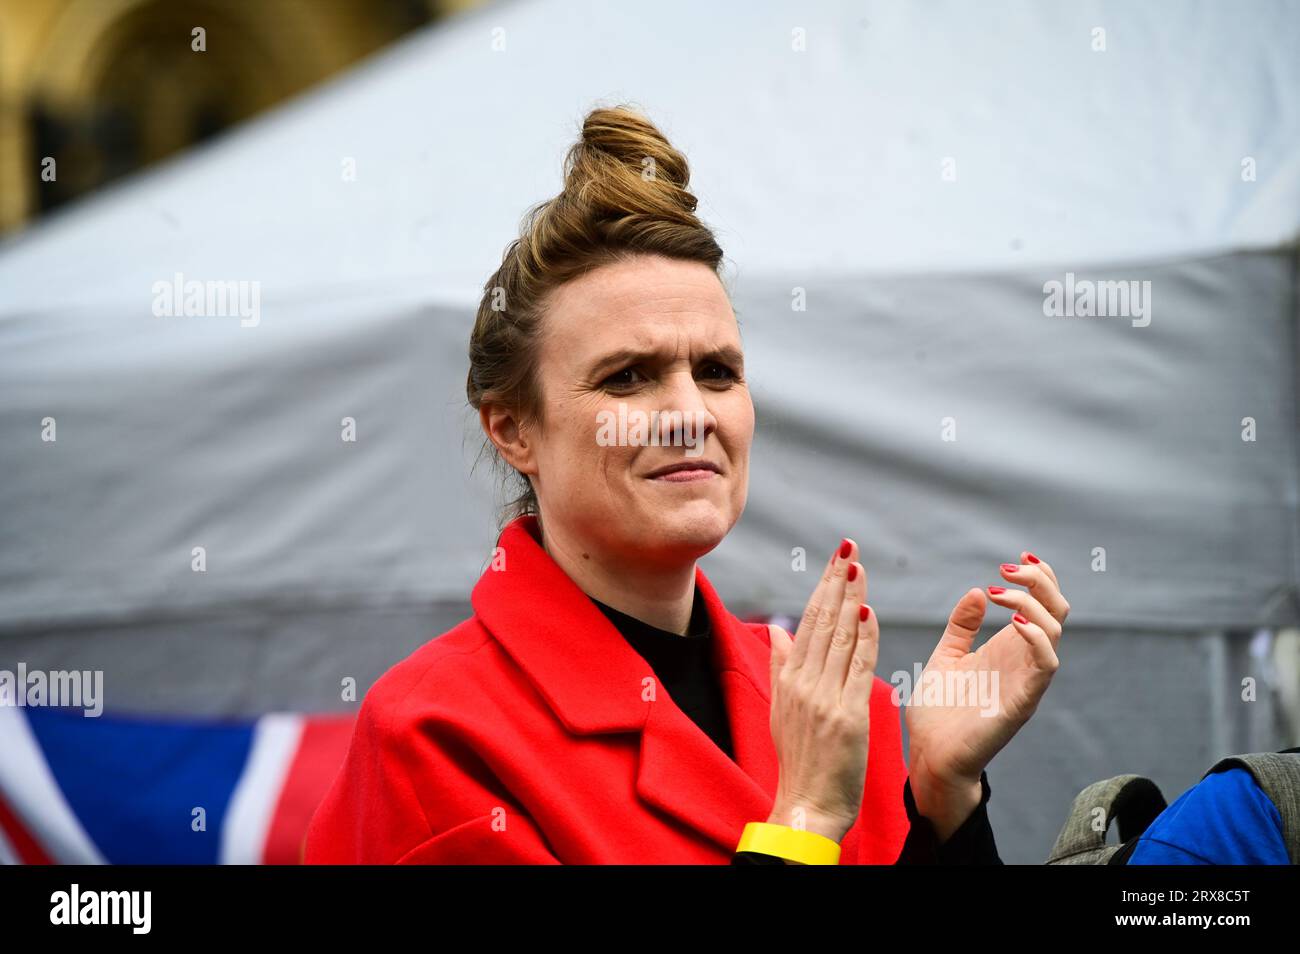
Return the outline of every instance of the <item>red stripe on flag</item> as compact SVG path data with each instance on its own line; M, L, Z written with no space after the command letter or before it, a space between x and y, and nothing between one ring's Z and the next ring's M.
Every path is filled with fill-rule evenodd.
M53 863L40 846L32 837L3 798L0 798L0 827L23 864L33 864L48 865Z
M271 821L263 854L262 864L301 864L304 839L311 819L343 763L355 721L355 714L334 716L315 716L305 719L300 741L291 763Z

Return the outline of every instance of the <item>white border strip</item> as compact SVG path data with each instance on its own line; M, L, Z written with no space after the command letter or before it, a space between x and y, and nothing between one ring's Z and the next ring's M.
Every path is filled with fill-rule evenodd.
M252 744L247 762L234 791L222 829L219 864L262 864L266 840L280 793L303 734L304 718L294 714L270 714L259 719L254 727Z
M0 705L0 789L11 808L52 861L61 864L102 864L106 861L71 809L57 783L21 708L9 705Z

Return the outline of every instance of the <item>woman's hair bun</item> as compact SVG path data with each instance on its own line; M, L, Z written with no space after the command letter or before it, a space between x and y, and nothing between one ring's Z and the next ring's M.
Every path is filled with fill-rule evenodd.
M586 207L591 216L616 220L631 216L647 216L699 227L695 212L699 201L688 189L690 173L687 160L647 118L627 107L592 109L583 123L581 138L571 146L565 161L564 191L567 198Z

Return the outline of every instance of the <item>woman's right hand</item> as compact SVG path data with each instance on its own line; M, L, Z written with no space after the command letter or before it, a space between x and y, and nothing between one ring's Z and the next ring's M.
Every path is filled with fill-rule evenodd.
M866 607L866 579L855 542L846 539L832 556L805 609L794 640L780 626L770 625L772 710L770 724L779 763L779 780L770 823L812 831L839 842L857 820L863 796L868 753L870 701L878 654L879 632L876 614Z

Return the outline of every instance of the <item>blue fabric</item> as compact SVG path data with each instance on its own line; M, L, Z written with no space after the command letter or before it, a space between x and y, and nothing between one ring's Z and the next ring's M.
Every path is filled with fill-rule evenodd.
M25 709L31 729L63 795L92 840L110 864L216 864L220 859L223 823L253 743L252 722L199 723L116 716L85 718L80 710L38 707ZM206 829L194 832L194 808L202 806L206 815Z
M1141 837L1127 864L1133 865L1284 865L1289 864L1279 811L1246 769L1232 768L1209 776L1187 791L1155 819Z

